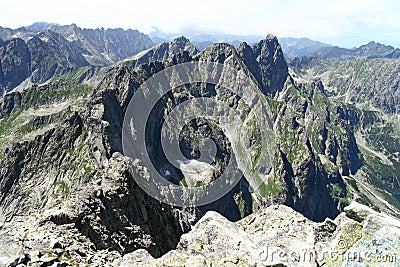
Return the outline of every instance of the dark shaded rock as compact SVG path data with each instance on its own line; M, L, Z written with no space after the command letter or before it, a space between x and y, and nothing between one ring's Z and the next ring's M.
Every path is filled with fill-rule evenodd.
M271 34L266 37L267 38L252 46L252 52L247 44L243 44L238 48L238 52L243 61L261 86L262 92L268 96L273 97L284 88L283 86L288 76L288 68L280 45L277 38Z
M0 49L0 53L1 69L0 74L3 78L3 84L7 91L14 88L27 78L30 76L31 70L31 57L28 46L22 39L17 38L6 42Z
M11 113L19 108L20 108L21 104L22 97L21 93L17 92L16 92L9 94L5 95L4 100L2 101L0 101L0 119L1 119L11 114Z

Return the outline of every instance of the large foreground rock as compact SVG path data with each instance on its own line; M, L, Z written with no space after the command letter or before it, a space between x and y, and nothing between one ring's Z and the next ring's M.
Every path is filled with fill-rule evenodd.
M183 235L176 249L157 259L152 258L145 250L138 250L125 256L120 260L115 261L114 265L123 266L398 266L400 245L400 221L389 216L372 210L365 206L354 202L334 220L327 219L322 223L313 222L286 206L280 205L271 206L247 217L235 223L229 221L217 213L210 211L197 223L189 233Z

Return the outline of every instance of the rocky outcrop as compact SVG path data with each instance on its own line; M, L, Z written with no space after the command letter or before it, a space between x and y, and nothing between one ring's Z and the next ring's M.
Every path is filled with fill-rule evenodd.
M17 92L6 96L2 101L2 106L6 111L2 121L0 144L4 153L0 166L0 191L1 244L11 244L7 247L1 246L1 261L8 264L34 262L45 264L59 261L65 257L75 262L104 264L117 255L121 255L140 248L145 248L154 256L159 256L175 247L182 233L188 231L190 226L186 213L161 203L145 193L134 181L133 175L143 177L148 176L146 169L117 153L105 154L101 161L96 161L96 152L100 146L90 148L89 144L96 144L97 139L102 143L108 145L103 137L110 137L107 132L100 136L95 133L102 116L96 121L81 110L86 106L87 96L84 85L73 85L66 83L55 86L35 87L21 94ZM19 237L20 229L27 229L29 237ZM18 217L29 218L28 222L18 221ZM116 252L97 252L108 249Z
M238 48L238 52L243 61L249 69L261 87L262 92L268 96L273 97L282 90L288 75L288 70L286 62L284 58L283 53L277 38L272 35L268 35L265 39L255 44L251 49L245 42Z
M1 243L8 246L0 246L0 264L12 264L12 262L45 264L49 261L56 262L63 262L68 265L79 264L93 264L101 266L125 254L141 248L145 249L151 253L154 257L158 257L175 247L182 233L189 230L189 224L183 212L161 204L151 197L144 193L129 175L130 161L119 154L114 154L109 162L109 166L105 172L97 171L90 181L86 181L77 188L68 183L56 186L50 185L47 192L41 192L51 196L69 187L68 197L63 198L62 202L50 207L43 213L32 213L30 217L25 213L27 220L21 221L14 219L10 222L2 223L0 234ZM137 175L146 175L145 170L138 166ZM20 207L27 207L27 201L20 203Z
M321 223L315 223L305 218L300 214L285 206L272 206L261 210L236 223L231 222L215 212L208 212L193 228L189 233L183 235L176 249L157 259L152 258L145 250L138 250L124 256L122 260L118 260L114 263L121 266L162 266L173 264L188 266L319 266L340 266L357 263L365 266L370 264L379 258L384 260L388 266L396 266L399 257L398 252L400 232L400 221L371 210L357 203L353 203L347 208L346 213L341 214L333 221L328 219ZM382 243L385 249L381 249Z
M194 45L186 38L182 36L173 40L174 41L162 43L152 48L142 52L132 57L128 58L123 61L123 64L131 67L132 68L138 67L140 65L148 63L157 61L164 62L168 61L178 54L186 52L186 57L192 57L199 52Z

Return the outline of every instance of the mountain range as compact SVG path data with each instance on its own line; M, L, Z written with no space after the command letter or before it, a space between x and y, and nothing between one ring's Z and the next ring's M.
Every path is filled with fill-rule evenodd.
M157 44L155 38L130 30L81 29L75 25L63 26L44 22L14 30L0 28L0 84L6 93L0 101L0 211L0 263L9 266L27 265L162 266L174 264L184 266L349 266L355 262L346 257L314 258L310 260L271 258L265 256L266 249L316 253L327 251L341 255L370 253L376 257L398 256L400 232L400 202L397 198L400 192L400 131L399 127L400 105L399 82L400 62L397 49L372 42L356 49L343 49L304 39L284 39L285 45L272 34L254 41L232 44L216 42L200 48L183 36ZM152 197L137 181L152 181L154 174L144 162L124 154L124 118L142 83L174 66L199 63L222 64L222 69L209 72L216 78L215 84L202 82L183 83L190 72L170 72L168 78L180 85L171 87L152 108L145 124L145 152L158 173L175 186L202 188L226 170L232 156L241 162L238 182L222 197L208 204L177 207L172 196L171 202L164 203ZM198 98L215 99L229 108L238 119L225 127L230 115L226 110L211 110L209 117L199 116L185 122L177 138L181 152L193 162L202 160L201 140L212 140L217 151L211 165L212 174L197 177L184 170L191 163L184 162L177 166L168 159L162 145L163 125L171 114L186 102ZM223 87L226 76L217 76L232 70L249 78L257 92L246 92L255 101L268 109L253 111L241 96ZM138 133L143 125L134 122L129 125L131 133ZM272 129L273 142L262 134L266 125ZM156 90L145 93L144 97L163 91L161 83ZM369 259L363 258L359 266L369 266ZM189 114L200 115L194 108Z
M159 31L154 31L148 36L135 30L111 29L83 29L74 24L61 26L53 23L39 22L28 26L15 29L4 28L0 27L0 96L16 88L20 90L33 84L41 84L55 78L68 77L80 82L85 81L89 84L96 85L97 80L95 76L97 72L105 72L102 68L135 55L157 44L166 43L180 37L175 34L166 34ZM354 49L345 49L305 38L293 38L285 37L279 39L285 58L292 59L304 56L313 57L327 61L336 61L362 57L369 58L398 58L400 54L399 49L372 42ZM229 43L238 48L241 43L245 42L252 45L262 38L262 36L241 36L225 34L188 34L189 39L195 48L201 51L214 43L223 42Z
M400 58L400 49L378 43L371 41L369 43L353 49L349 49L337 47L324 47L310 53L309 56L314 56L324 60L331 61L338 61L349 60L359 58L366 58L370 59L377 58L393 58L397 59Z
M82 29L74 24L64 26L46 23L36 23L30 26L17 29L0 28L1 47L0 52L1 63L0 68L0 80L1 93L10 91L25 81L28 86L33 83L41 84L55 77L59 77L63 75L73 75L78 68L85 67L76 78L80 80L94 72L100 67L108 66L123 59L153 46L153 43L149 37L135 30L111 29Z
M250 35L244 36L225 34L214 34L192 33L185 34L185 36L190 39L193 44L200 50L202 50L214 43L220 43L222 42L231 44L237 48L243 42L253 45L265 36L259 35ZM281 37L279 40L286 58L291 58L303 56L324 47L331 47L331 45L305 38ZM171 41L181 35L179 34L166 34L157 29L149 34L154 43L159 44L159 43Z

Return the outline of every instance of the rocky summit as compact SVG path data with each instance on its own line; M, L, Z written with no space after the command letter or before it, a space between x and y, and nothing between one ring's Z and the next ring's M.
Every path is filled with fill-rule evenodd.
M135 31L82 29L74 25L66 26L41 23L16 30L0 28L0 86L3 95L0 104L0 266L375 266L398 266L400 259L399 151L400 147L398 80L400 62L387 54L396 53L392 48L372 43L352 52L352 58L330 60L318 53L287 61L277 37L270 35L252 45L241 43L238 48L226 43L215 43L200 51L185 36L152 47L145 36ZM208 186L219 182L221 174L237 178L228 190L212 201L197 206L195 200L209 197ZM138 114L149 107L145 121L124 121L138 95L144 99ZM159 176L172 190L160 190L158 199L147 186ZM171 158L164 148L164 140L177 142L183 158ZM207 72L195 71L187 66L208 66ZM175 130L175 135L167 135L164 124ZM190 119L170 120L174 116L188 115ZM229 168L232 158L237 162L236 169ZM126 133L132 134L131 142L126 143ZM179 188L183 194L173 194L173 188ZM132 157L126 147L137 153ZM145 101L158 100L149 105ZM148 160L140 156L146 152Z
M325 266L373 266L373 262L381 262L388 266L398 266L398 261L396 257L399 248L400 228L399 220L384 214L378 213L365 206L353 202L334 220L327 219L320 223L313 222L286 206L280 205L273 205L259 211L235 223L229 221L218 213L211 211L207 212L191 231L182 236L176 248L156 260L146 251L142 249L125 255L122 259L115 261L114 265L125 266Z

